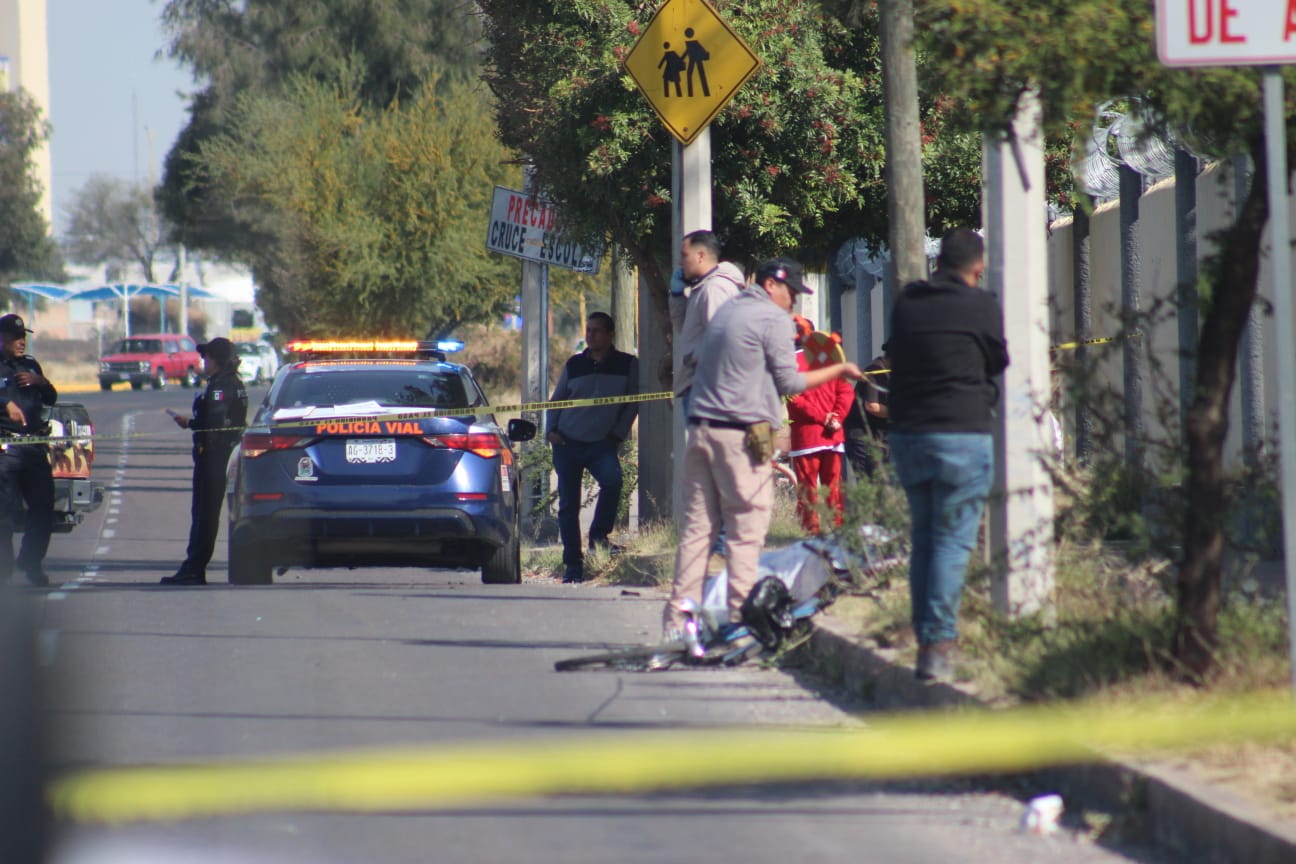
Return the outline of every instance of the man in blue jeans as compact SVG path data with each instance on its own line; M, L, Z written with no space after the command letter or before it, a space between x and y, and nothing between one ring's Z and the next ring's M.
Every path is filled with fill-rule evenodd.
M916 675L921 680L949 680L953 676L952 655L957 635L958 611L967 563L975 544L982 510L993 479L992 429L999 392L996 379L1009 363L1001 313L996 297L978 287L985 268L983 239L972 230L960 228L945 233L933 276L907 285L893 307L887 353L891 362L888 441L891 458L907 496L912 524L910 581L913 627L919 644Z
M608 538L615 524L623 482L619 454L637 415L637 402L548 410L546 414L547 439L553 446L553 461L558 483L558 522L563 549L564 583L582 582L584 575L584 554L581 543L580 517L582 476L587 469L600 488L589 532L589 546L615 550ZM551 396L553 402L638 394L638 358L614 348L615 324L610 314L595 311L587 317L586 349L568 359Z

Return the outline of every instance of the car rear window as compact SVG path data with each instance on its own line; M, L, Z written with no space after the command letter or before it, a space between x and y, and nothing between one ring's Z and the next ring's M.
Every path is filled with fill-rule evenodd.
M469 400L469 394L460 375L452 370L389 371L385 370L363 370L297 374L285 380L273 407L280 408L315 406L330 406L372 401L383 405L417 407L458 408L475 407Z
M125 339L117 342L113 347L111 353L162 353L161 341L152 339Z

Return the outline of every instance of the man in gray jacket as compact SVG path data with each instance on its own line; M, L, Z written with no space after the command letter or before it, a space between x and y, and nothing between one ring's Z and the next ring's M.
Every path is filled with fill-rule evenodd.
M582 582L584 575L580 525L581 489L584 472L588 470L600 487L589 533L590 549L601 546L614 551L608 539L617 518L623 481L619 457L621 445L628 437L637 414L638 403L626 403L547 410L546 416L547 439L553 447L553 461L558 483L558 522L563 547L564 583ZM638 394L638 358L614 348L615 324L611 316L601 311L588 315L586 331L587 348L567 361L551 396L552 402Z
M665 642L677 641L687 620L686 600L699 605L711 547L722 525L727 531L728 605L731 621L740 620L742 604L757 580L759 559L769 524L773 499L771 430L783 423L783 398L843 376L859 381L863 372L853 363L843 363L799 373L793 349L795 335L791 314L797 292L809 294L799 263L783 257L760 265L755 285L724 305L706 329L693 384L683 469L684 513L671 596L662 615Z

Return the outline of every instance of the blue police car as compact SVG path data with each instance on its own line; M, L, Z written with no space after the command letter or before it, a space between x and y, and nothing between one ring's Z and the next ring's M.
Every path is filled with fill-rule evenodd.
M237 584L269 584L277 567L398 566L481 568L483 583L520 583L519 474L509 442L534 438L535 423L512 419L506 431L497 424L483 392L467 367L446 361L443 344L395 342L295 342L288 347L308 358L281 367L231 459L228 495L229 582Z

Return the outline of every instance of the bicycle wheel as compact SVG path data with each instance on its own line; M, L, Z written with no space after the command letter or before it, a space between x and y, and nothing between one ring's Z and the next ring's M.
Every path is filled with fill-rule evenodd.
M639 645L607 652L576 657L556 661L554 667L556 671L574 671L588 669L611 669L629 671L661 670L684 661L688 653L686 644L681 641L657 645Z

